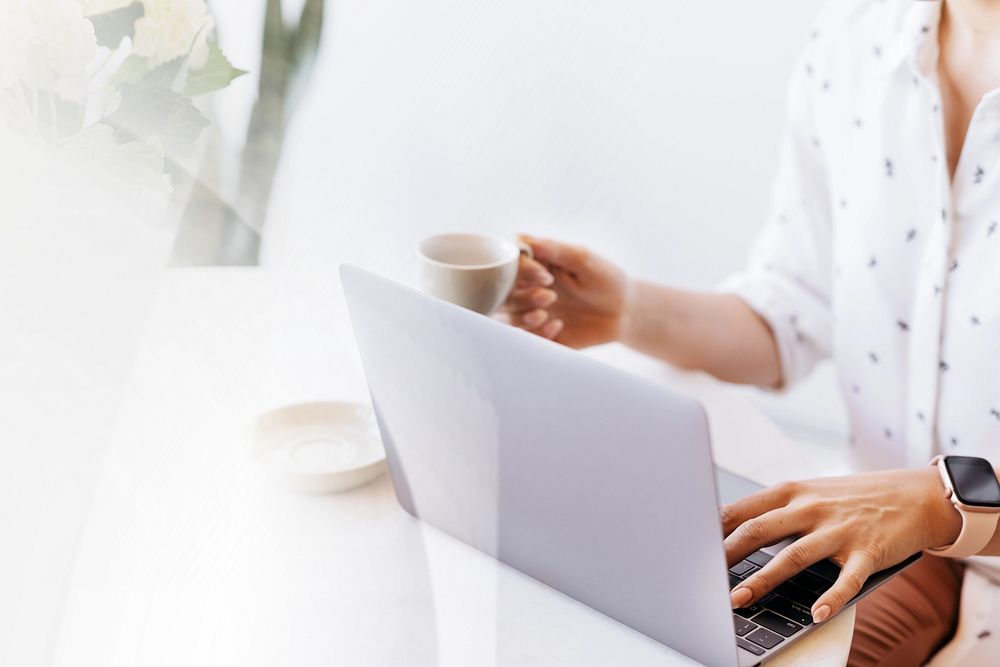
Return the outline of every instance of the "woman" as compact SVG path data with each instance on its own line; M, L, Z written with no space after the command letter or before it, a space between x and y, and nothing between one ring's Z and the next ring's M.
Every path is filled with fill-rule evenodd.
M575 348L616 341L684 368L702 369L723 380L780 389L800 379L824 356L834 357L852 422L851 449L859 468L877 472L781 485L722 510L730 565L757 548L794 534L799 541L732 591L733 607L749 605L810 563L829 556L843 565L840 579L811 609L817 623L840 611L870 574L919 551L953 544L964 520L947 496L940 475L926 463L935 454L968 454L1000 461L1000 133L1000 0L834 0L823 10L790 86L788 120L771 217L743 273L727 282L719 293L688 292L629 279L622 270L581 248L529 237L536 259L523 258L518 286L505 306L513 324ZM964 566L957 560L928 556L860 604L850 665L915 665L924 663L954 632ZM995 535L981 554L1000 555L1000 536Z

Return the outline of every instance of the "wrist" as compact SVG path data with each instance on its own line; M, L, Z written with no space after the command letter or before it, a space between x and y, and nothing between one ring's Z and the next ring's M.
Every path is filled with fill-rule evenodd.
M929 548L940 548L955 544L963 527L963 520L962 516L953 503L949 492L946 488L936 467L929 467L920 471L925 479L926 491L925 495L927 523L929 531Z
M642 315L642 309L640 303L640 290L638 282L630 278L626 278L622 310L619 320L618 333L616 341L629 346L634 346L638 331L641 325L639 319Z

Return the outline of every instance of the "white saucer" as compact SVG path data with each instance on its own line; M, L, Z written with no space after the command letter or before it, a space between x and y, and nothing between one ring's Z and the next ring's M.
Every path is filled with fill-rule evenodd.
M257 418L253 451L254 457L276 475L286 486L305 493L334 493L362 485L381 475L386 469L385 457L372 410L366 406L348 402L310 402L290 405L266 412Z

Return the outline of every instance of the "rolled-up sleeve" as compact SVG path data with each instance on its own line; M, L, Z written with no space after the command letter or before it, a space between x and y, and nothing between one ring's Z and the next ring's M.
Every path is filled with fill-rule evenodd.
M807 375L819 360L829 356L831 347L831 285L832 279L831 200L823 154L824 145L816 127L813 96L821 85L810 74L809 51L800 60L789 87L787 127L782 141L778 174L774 184L771 207L765 227L754 242L744 271L727 279L720 287L720 291L738 295L768 323L776 340L782 367L782 388L788 387Z

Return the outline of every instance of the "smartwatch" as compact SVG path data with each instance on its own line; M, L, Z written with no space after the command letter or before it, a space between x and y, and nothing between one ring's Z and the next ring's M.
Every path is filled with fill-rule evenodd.
M943 557L962 558L978 554L992 539L1000 519L1000 484L990 462L983 458L964 456L937 456L929 463L938 469L948 497L962 517L963 525L957 540L949 546L926 549L929 554Z

